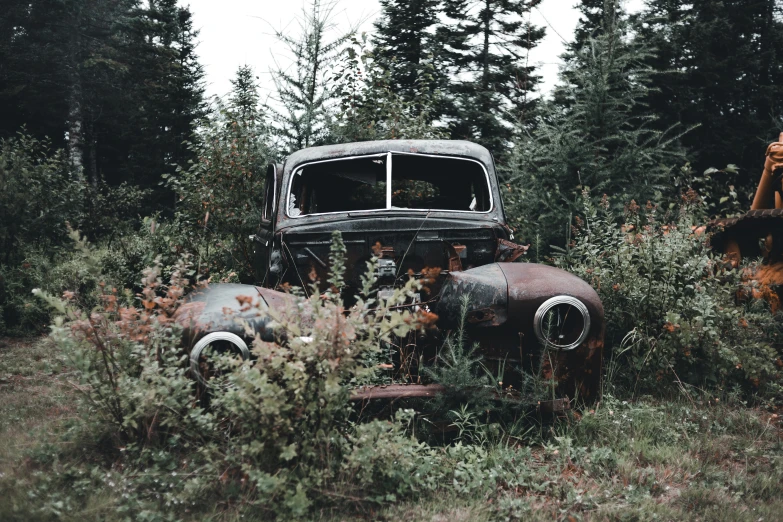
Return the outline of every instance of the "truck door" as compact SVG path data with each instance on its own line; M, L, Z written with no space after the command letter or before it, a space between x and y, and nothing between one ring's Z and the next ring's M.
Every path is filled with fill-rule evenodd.
M264 194L262 216L257 232L253 237L255 254L255 274L258 285L266 287L273 287L276 283L277 275L270 273L270 266L273 247L273 227L278 194L278 169L276 165L270 164L267 169L264 184Z

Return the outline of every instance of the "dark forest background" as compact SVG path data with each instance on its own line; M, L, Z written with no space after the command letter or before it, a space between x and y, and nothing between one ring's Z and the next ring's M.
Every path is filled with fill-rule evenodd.
M0 295L3 328L27 331L42 320L28 301L32 286L64 287L64 281L79 281L78 264L64 269L60 252L69 250L68 225L106 248L106 262L132 287L145 263L185 253L193 255L206 276L253 280L250 246L245 239L258 222L264 165L302 147L328 143L391 138L440 138L473 140L490 148L501 172L508 216L519 242L532 242L537 259L549 255L549 245L565 245L583 190L598 201L605 193L612 208L620 212L632 201L666 208L675 204L685 188L695 187L706 201L704 215L730 215L748 207L762 165L765 148L783 128L783 8L777 0L648 0L643 11L629 16L617 0L582 0L580 22L564 56L558 84L550 97L539 92L540 74L527 57L549 28L531 26L529 15L540 0L381 0L382 10L370 34L335 34L332 19L336 3L314 0L302 13L299 33L277 35L295 62L273 73L275 94L262 102L256 72L245 66L237 70L232 92L220 100L204 97L204 72L197 55L198 34L188 8L174 0L1 0L0 7Z

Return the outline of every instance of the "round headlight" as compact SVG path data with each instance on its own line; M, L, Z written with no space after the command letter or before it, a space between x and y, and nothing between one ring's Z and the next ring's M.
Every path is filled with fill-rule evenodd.
M544 346L556 348L562 350L570 350L578 347L586 338L590 329L590 317L586 306L579 300L570 296L555 296L544 302L537 310L534 319L534 328L536 336Z

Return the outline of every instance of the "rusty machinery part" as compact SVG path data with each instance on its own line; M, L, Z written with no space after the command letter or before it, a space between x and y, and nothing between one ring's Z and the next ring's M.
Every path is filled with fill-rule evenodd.
M724 269L739 269L743 258L763 258L763 263L757 269L744 269L741 276L743 281L755 281L759 286L750 290L753 297L766 299L774 312L780 307L779 291L783 284L783 133L780 133L779 141L768 145L764 167L750 210L739 217L716 219L708 223L707 229L711 234L708 241L713 250L723 253ZM739 292L738 297L742 298L745 292Z
M741 251L739 244L736 239L730 238L725 242L724 247L725 260L726 260L730 267L730 268L735 269L739 267L741 263L742 258Z
M517 260L522 256L526 254L530 247L530 245L520 245L498 237L498 246L495 261L498 262L513 262Z
M738 217L717 219L710 221L707 228L711 232L710 243L715 250L723 252L727 262L732 268L736 268L740 265L742 258L753 258L761 256L767 259L776 258L783 246L783 208L777 209L763 209L751 210Z
M542 345L549 346L562 350L572 350L580 346L588 336L590 329L590 315L585 305L577 298L565 295L560 295L551 298L544 302L535 313L534 322L534 330L536 336ZM547 318L552 318L556 323L548 324ZM552 327L557 331L551 331Z
M250 359L250 352L247 345L244 340L237 335L229 332L213 332L206 335L197 342L193 347L190 353L190 368L192 376L204 387L210 387L209 383L207 379L204 375L202 364L208 361L203 361L204 350L211 345L220 344L228 347L229 351L240 356L244 360Z
M431 398L446 391L446 387L438 384L429 384L425 385L417 384L393 384L389 385L364 386L351 390L350 401L362 401L374 399L418 398Z
M779 208L783 208L783 201L780 196L781 186L781 179L780 172L783 167L783 133L781 133L778 142L772 143L767 148L764 168L753 202L751 206L751 210Z

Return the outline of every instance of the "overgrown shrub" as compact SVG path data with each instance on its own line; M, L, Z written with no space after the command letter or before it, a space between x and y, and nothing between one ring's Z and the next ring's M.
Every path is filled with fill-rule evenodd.
M73 249L69 237L69 227L78 227L95 237L125 236L134 227L127 217L148 193L130 185L111 187L102 184L96 187L88 185L80 172L71 168L63 150L52 151L51 143L34 139L22 132L13 138L0 140L0 335L30 335L43 332L50 319L47 308L30 294L33 288L40 288L57 295L68 289L83 297L89 295L97 281L87 276L81 263L82 249ZM98 254L106 259L111 258L108 247L103 247Z
M62 150L52 153L50 143L37 140L21 132L16 137L0 140L0 263L7 266L18 260L21 248L27 245L36 244L49 247L61 244L66 235L66 223L70 222L74 227L79 226L83 216L85 184L79 173L72 170Z
M210 118L204 121L201 131L188 146L196 159L188 165L179 167L175 176L163 175L178 197L173 231L178 235L177 242L194 255L204 271L218 272L228 270L238 273L243 281L254 281L253 244L249 237L256 232L261 221L265 174L267 165L275 160L275 155L270 146L269 132L258 109L258 97L251 79L253 71L240 69L228 106L218 102Z
M252 362L223 361L235 368L210 390L210 409L197 404L193 382L187 375L187 357L181 347L181 329L172 319L194 272L186 263L178 263L168 284L163 285L159 266L146 271L138 305L130 305L126 295L106 285L97 285L99 305L88 312L75 305L74 294L66 294L66 300L45 297L59 312L52 335L80 376L85 418L90 430L114 441L114 450L121 460L122 476L137 511L202 502L216 494L261 512L303 516L313 503L339 497L355 487L353 476L359 472L371 482L361 485L368 500L389 500L399 493L409 493L433 478L433 450L410 437L410 414L403 414L394 422L379 421L361 426L352 425L349 386L366 382L377 369L364 363L393 335L402 336L420 327L421 319L409 309L399 307L419 286L413 279L390 299L378 301L370 296L373 280L372 262L363 284L362 296L349 310L344 309L339 290L342 285L344 247L336 237L330 290L321 295L314 285L310 298L296 298L286 310L260 310L273 316L281 343L254 342ZM100 259L84 260L88 271L99 270ZM389 459L400 459L398 471L386 469ZM387 449L383 455L374 452L379 445ZM245 307L260 306L248 298ZM400 473L415 468L416 474Z
M753 284L742 280L742 272L726 270L720 256L709 249L707 237L697 229L701 200L692 190L684 195L678 211L671 215L663 215L651 203L642 209L634 202L627 206L623 225L617 224L622 220L610 208L605 197L597 208L585 194L582 201L585 220L577 219L573 239L556 259L556 264L573 272L592 284L601 297L606 312L608 361L607 380L628 390L654 390L662 382L721 389L740 383L749 391L772 392L780 379L780 359L776 347L780 341L780 319L770 312L769 302L751 297Z

